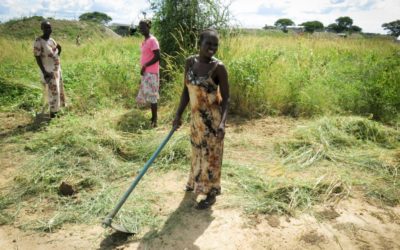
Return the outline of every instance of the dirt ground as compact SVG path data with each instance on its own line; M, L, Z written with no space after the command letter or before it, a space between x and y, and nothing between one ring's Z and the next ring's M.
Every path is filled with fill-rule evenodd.
M105 230L99 225L90 226L86 225L69 225L58 231L51 233L23 232L11 226L0 226L0 249L106 249L400 249L400 223L400 208L385 209L354 199L343 201L335 208L321 207L317 215L303 214L295 218L262 215L254 218L243 217L241 210L225 209L224 196L220 197L217 204L210 210L198 211L193 208L193 201L187 194L180 193L181 201L174 204L177 206L171 207L173 211L159 231L155 232L149 232L141 238ZM147 234L152 235L151 240L146 240Z
M118 233L108 229L104 229L99 225L64 225L61 229L51 233L28 231L23 231L11 225L0 226L0 249L44 250L51 249L207 249L340 249L400 249L400 207L388 207L369 203L354 193L351 198L340 201L336 206L323 206L315 207L312 212L299 214L295 217L268 215L249 216L244 214L242 209L230 206L230 198L224 193L218 197L217 202L210 210L200 211L193 208L194 198L191 194L181 191L187 178L184 173L173 171L159 177L159 184L163 186L162 190L168 198L162 210L165 221L158 231L148 230L139 235L129 235ZM297 123L292 120L284 120L280 118L267 118L246 124L235 123L229 127L227 140L235 140L238 133L249 130L253 131L253 136L245 138L255 144L265 135L278 137L290 130ZM15 165L11 163L12 156L10 152L13 144L3 145L0 156L3 162L11 162L1 166L0 187L4 186L12 178ZM231 151L224 157L235 157L238 162L243 155ZM252 157L253 161L265 156L255 154L256 157Z

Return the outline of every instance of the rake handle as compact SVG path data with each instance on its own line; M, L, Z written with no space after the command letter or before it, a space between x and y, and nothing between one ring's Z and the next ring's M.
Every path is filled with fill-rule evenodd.
M141 179L163 148L167 143L175 131L175 128L173 128L162 142L158 147L151 157L145 164L143 168L141 170L138 175L132 183L129 188L121 198L116 206L106 217L102 222L103 226L107 226L107 227L111 225L112 220L118 212L129 196Z

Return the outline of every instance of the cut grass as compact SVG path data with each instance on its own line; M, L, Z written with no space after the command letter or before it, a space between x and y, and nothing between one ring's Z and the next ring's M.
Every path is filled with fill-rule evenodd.
M147 130L146 126L147 118L138 111L106 110L92 115L83 116L67 115L51 122L47 128L36 133L25 146L25 150L34 156L34 160L23 165L15 179L11 189L4 193L0 203L4 209L1 213L2 223L14 223L19 210L36 207L33 217L28 219L20 227L26 229L50 231L57 229L65 223L98 223L113 207L126 189L135 174L149 157L167 133L166 129ZM257 147L252 144L250 138L255 138L253 134L246 138L246 133L252 133L245 128L241 134L243 140L247 139L247 143L243 144L227 140L227 147L234 151L249 147L257 153L271 155L267 158L272 161L268 167L264 164L250 164L244 165L229 161L223 165L222 178L233 207L240 207L250 213L275 213L295 216L298 212L310 210L315 204L326 203L333 204L352 194L353 187L363 191L366 196L378 199L385 204L394 205L399 204L398 162L396 158L397 139L392 138L398 131L374 123L370 126L359 125L363 118L333 117L314 121L301 128L300 137L295 137L298 142L304 141L303 145L294 147L291 143L293 139L280 142L278 148L286 150L282 157L291 157L291 153L314 144L323 145L326 155L332 155L336 157L315 159L311 164L305 166L300 164L306 162L299 157L297 161L287 161L280 174L268 176L268 168L279 162L269 146L272 142L257 139ZM116 221L137 232L146 227L155 227L162 219L157 209L160 194L147 190L145 186L139 185L117 216ZM190 147L189 139L185 131L178 131L158 157L145 179L152 179L152 171L164 172L174 169L187 171ZM71 197L60 196L58 188L62 180L73 185L77 193ZM359 128L368 127L372 132L366 132ZM132 112L138 115L136 119L131 118ZM365 146L369 148L368 156L364 150ZM44 209L46 213L41 213L39 209ZM167 112L162 116L170 116ZM372 121L366 120L367 125Z
M111 116L104 116L108 111L92 116L79 117L72 115L67 115L52 121L46 129L34 134L30 141L24 145L25 150L35 156L33 160L22 165L14 179L14 183L1 200L1 206L13 210L20 206L27 208L34 204L40 207L44 207L42 203L45 199L48 213L31 220L21 226L21 228L50 231L60 227L63 223L94 223L112 209L121 195L121 189L125 189L135 174L151 156L167 132L160 130L141 130L135 134L118 131L118 120L122 113L121 111L113 111ZM139 188L134 197L128 200L125 211L123 208L116 219L136 232L145 226L154 226L159 217L152 210L151 204L155 201L154 195L143 189ZM168 171L181 168L188 158L189 142L187 136L182 133L176 133L154 162L152 168L156 171ZM59 192L59 186L63 180L73 186L77 194L71 197L62 197ZM13 221L7 212L1 212L1 223L9 223ZM7 199L3 198L9 196L13 198Z
M323 161L328 161L333 165L343 168L348 168L354 171L363 173L365 176L369 175L371 179L363 185L366 191L365 195L375 197L389 205L397 205L400 201L400 179L398 174L400 167L400 162L398 158L398 152L400 145L400 131L380 124L365 118L355 117L333 117L329 118L325 117L315 122L311 122L308 126L301 128L294 133L294 138L278 143L276 147L285 164L293 169L315 168ZM352 180L351 183L356 183L358 180Z
M297 212L309 209L314 205L327 202L335 203L349 195L351 189L349 185L337 177L319 176L321 177L306 180L300 176L295 178L275 177L261 176L257 169L241 166L224 165L227 178L237 185L232 188L237 192L241 194L241 205L245 205L245 210L250 213L273 213L290 215L294 216Z
M334 161L347 161L352 158L350 150L359 147L367 148L373 150L379 148L396 149L400 144L400 131L382 125L378 123L364 118L356 117L326 117L314 122L303 128L298 129L295 134L293 139L277 144L277 150L284 159L284 163L298 167L307 167L312 165L323 159ZM347 160L344 154L348 155Z

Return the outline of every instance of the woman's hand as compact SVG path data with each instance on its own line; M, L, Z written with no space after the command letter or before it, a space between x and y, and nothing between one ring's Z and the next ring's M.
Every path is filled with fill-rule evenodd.
M175 119L174 119L172 124L173 128L175 131L179 129L179 128L182 124L181 118L179 117L175 117Z
M45 71L44 74L44 78L46 83L49 84L53 78L54 76L53 72L49 72Z
M217 138L222 140L224 138L225 134L225 124L220 124L217 130Z
M61 53L61 49L62 51L60 44L56 44L58 45L56 46L58 50L58 55L62 54Z

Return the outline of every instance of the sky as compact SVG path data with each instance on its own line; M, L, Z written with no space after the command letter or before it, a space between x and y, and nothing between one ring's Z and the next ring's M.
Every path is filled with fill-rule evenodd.
M294 21L298 25L306 21L312 21L317 20L322 22L326 26L334 22L338 17L345 16L350 16L353 20L353 24L362 28L363 32L380 33L384 34L388 33L382 29L381 24L400 19L400 0L267 0L219 0L228 5L234 19L234 23L242 27L251 28L261 28L267 24L272 26L276 20L280 18L288 18ZM0 21L4 22L11 19L16 18L38 15L60 19L77 19L82 13L95 11L103 12L112 17L114 23L135 24L143 17L142 12L148 12L147 17L151 17L148 0L36 0L1 0L0 5Z

